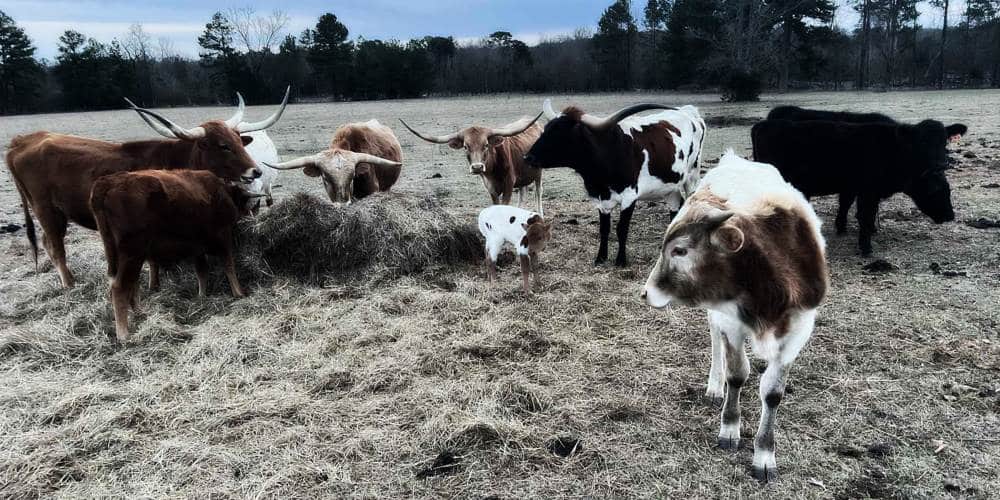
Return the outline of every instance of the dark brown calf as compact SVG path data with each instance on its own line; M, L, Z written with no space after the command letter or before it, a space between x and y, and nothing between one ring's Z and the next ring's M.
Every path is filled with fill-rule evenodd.
M123 342L128 339L128 311L137 306L138 280L144 261L162 263L194 258L198 279L200 297L206 293L208 272L207 254L222 257L233 296L243 297L244 293L237 279L234 260L233 228L240 215L239 200L234 200L230 187L212 173L196 171L150 171L119 173L102 177L94 182L90 200L90 206L104 245L111 282L111 300L115 317L117 339Z

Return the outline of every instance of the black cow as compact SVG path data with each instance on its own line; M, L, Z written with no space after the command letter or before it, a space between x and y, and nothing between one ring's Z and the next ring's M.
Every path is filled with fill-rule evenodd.
M777 120L779 119L797 121L830 121L852 123L886 123L893 124L897 123L895 120L883 114L877 113L859 113L839 111L814 110L793 106L779 106L771 110L767 116L767 120Z
M860 228L859 245L863 256L872 254L872 241L879 202L897 193L905 193L914 201L919 209L938 224L954 220L949 184L944 172L948 161L946 145L950 137L965 135L966 125L956 124L945 127L940 121L926 120L914 125L891 123L849 123L825 121L766 120L755 125L751 131L755 160L776 166L787 181L803 192L806 197L835 194L858 199L857 217Z
M706 130L704 122L695 106L676 108L654 104L641 104L625 108L604 119L587 114L575 107L566 108L561 115L552 110L551 101L546 99L543 110L550 120L544 131L525 156L527 164L540 168L570 167L582 177L586 191L598 209L600 218L600 244L595 266L607 260L611 212L616 205L621 207L620 218L616 229L619 245L615 265L627 265L626 244L632 214L637 200L663 201L674 211L678 210L685 199L696 187L700 176L699 163ZM653 109L664 110L653 114L635 117L636 113Z

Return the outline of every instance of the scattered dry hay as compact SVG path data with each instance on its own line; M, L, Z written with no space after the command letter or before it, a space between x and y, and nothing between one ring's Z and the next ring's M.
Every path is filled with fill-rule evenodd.
M383 268L394 274L407 274L419 272L429 267L478 261L482 256L482 240L474 225L457 219L444 210L433 197L420 199L400 194L378 193L343 208L335 207L325 200L300 192L291 199L280 203L258 217L246 219L239 227L240 261L243 268L259 270L268 275L282 274L313 282L323 275L362 271L375 267Z

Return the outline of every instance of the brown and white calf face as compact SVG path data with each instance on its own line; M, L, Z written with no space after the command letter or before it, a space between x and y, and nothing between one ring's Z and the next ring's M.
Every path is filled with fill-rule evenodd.
M353 200L355 178L372 175L371 169L375 166L383 166L400 167L402 163L389 160L364 153L358 153L336 148L332 148L320 153L275 165L266 165L279 170L289 170L301 168L304 174L310 177L321 177L326 192L332 203L336 206L350 204Z
M689 219L686 223L673 226L665 236L660 255L644 287L643 296L648 304L656 308L665 308L673 302L688 306L723 302L734 298L737 292L733 287L732 265L729 261L732 255L740 251L744 243L744 234L738 227L727 223L734 213L713 207L695 218Z
M528 223L521 225L525 231L525 234L521 241L521 245L528 248L529 254L534 255L539 253L545 250L547 243L551 238L551 223L546 223L540 216L536 215L529 219Z

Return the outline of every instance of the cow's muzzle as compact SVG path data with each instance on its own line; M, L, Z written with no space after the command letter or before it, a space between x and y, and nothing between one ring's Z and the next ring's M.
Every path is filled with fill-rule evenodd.
M258 168L254 167L250 172L250 175L240 176L244 183L249 184L253 182L256 179L260 178L262 175L262 171Z
M474 163L470 164L470 173L473 174L477 174L475 175L482 174L485 170L485 164L483 163Z

